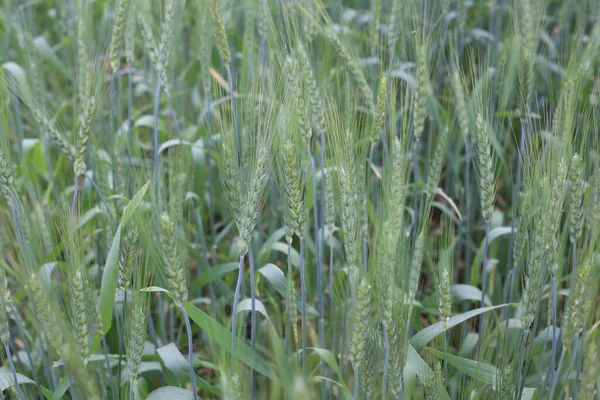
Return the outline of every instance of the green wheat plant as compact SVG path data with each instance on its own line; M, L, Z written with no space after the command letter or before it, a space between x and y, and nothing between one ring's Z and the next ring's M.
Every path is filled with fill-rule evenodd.
M0 5L0 354L0 399L356 399L507 399L599 399L600 293L600 80L600 9L594 0L455 1L433 0L89 0L5 1Z

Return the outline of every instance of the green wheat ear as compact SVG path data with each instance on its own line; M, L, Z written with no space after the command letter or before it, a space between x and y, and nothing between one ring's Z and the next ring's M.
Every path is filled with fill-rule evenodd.
M187 275L181 259L179 255L177 232L174 223L165 211L160 218L160 241L162 249L163 259L167 280L169 284L175 304L178 308L182 308L188 297L187 282Z
M371 143L375 143L379 139L380 133L382 129L384 124L385 115L385 111L387 108L386 99L387 91L387 78L384 74L380 80L376 106L372 111L374 120L373 123L373 128L371 136Z
M127 25L126 23L128 19L129 9L132 2L131 0L119 0L116 10L109 49L111 69L112 69L113 73L119 70L120 55L119 54L120 47L123 40L123 28L127 29Z
M583 228L583 200L586 184L583 175L583 171L581 163L581 157L577 154L572 156L571 165L569 207L569 236L571 243L576 244L581 236Z
M583 375L581 385L580 399L592 399L598 394L597 379L600 373L600 369L598 365L598 357L600 357L598 335L598 334L589 336L585 347L586 351L584 352L583 365L583 369L582 367Z
M0 191L10 205L13 201L12 195L17 192L14 183L14 177L11 165L7 156L0 147Z
M491 148L488 135L487 125L482 115L478 113L476 123L476 131L475 136L476 154L478 165L479 182L482 214L483 219L489 222L493 209L494 199L495 195L494 190L494 181L493 162L491 152Z
M7 316L8 302L6 301L10 299L10 291L8 287L8 283L6 277L4 266L0 266L0 341L4 344L9 343L10 337L10 333Z
M594 301L594 297L598 287L596 277L593 268L597 268L597 265L593 265L592 260L587 260L574 272L576 275L573 284L570 290L569 302L565 314L562 332L562 340L564 351L567 351L572 344L574 339L578 338L583 331Z
M228 41L226 31L223 22L218 2L218 0L208 0L208 4L212 18L214 35L216 40L219 53L224 64L226 69L228 68L231 63L231 55L229 49Z

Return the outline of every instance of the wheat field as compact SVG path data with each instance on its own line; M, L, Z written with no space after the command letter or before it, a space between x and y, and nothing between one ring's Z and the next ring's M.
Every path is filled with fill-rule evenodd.
M501 399L600 399L600 1L591 0L4 0L0 6L0 287L0 399L241 399Z

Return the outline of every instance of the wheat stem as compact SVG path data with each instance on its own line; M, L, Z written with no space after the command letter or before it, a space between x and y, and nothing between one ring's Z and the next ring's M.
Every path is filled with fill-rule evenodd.
M21 390L20 386L18 382L16 370L14 366L10 349L8 343L4 343L4 347L6 352L7 357L13 377L15 387L20 400L24 400L23 394Z
M360 392L359 383L359 369L357 364L355 360L354 364L354 368L353 375L354 373L353 392L353 400L358 400L359 398L359 390Z
M244 254L240 252L239 265L237 281L235 290L233 303L232 310L232 328L231 349L231 353L232 357L231 362L231 374L233 375L235 372L236 352L237 336L237 306L241 289L243 277L244 258L245 258Z
M557 295L556 278L554 274L551 277L552 303L552 349L550 361L550 367L549 376L548 380L552 381L554 378L554 373L559 374L555 370L556 366L555 364L556 360L557 348L558 344L558 340L556 328L557 320ZM560 362L559 367L560 369Z
M158 209L161 209L160 204L159 190L158 167L158 151L159 143L158 120L159 109L160 105L161 89L161 85L162 81L160 76L158 76L157 79L155 94L155 100L153 116L153 142L152 165L152 178L154 181L154 193L157 204Z
M127 176L127 194L130 198L132 195L132 181L131 176L132 160L131 153L133 138L133 93L132 70L131 65L129 65L127 69L128 82L127 97L127 118L128 122L127 139L127 155L128 159Z
M303 375L306 380L307 374L306 354L307 340L306 313L306 281L305 277L304 254L305 250L304 237L302 234L299 239L300 239L300 266L301 288L301 292L302 302L301 306L302 312L302 346L301 359Z
M383 399L387 399L386 395L387 393L387 379L389 364L390 357L389 340L387 326L384 322L383 327L383 333L384 355L383 372L381 398Z
M323 284L323 269L321 253L322 247L321 249L322 236L319 231L317 195L318 194L317 175L315 163L310 147L309 141L306 141L305 145L313 176L313 203L314 225L316 248L316 263L317 267L316 276L316 285L319 317L322 318L324 311ZM325 340L324 333L324 328L319 320L318 332L319 340L319 344L323 349Z
M551 384L550 395L549 399L553 399L555 390L559 375L560 368L564 360L564 358L566 351L562 351L558 366L558 370L551 380ZM573 364L571 361L571 364L568 369L566 377L568 378L568 375ZM577 339L575 339L574 342L574 347L578 346L577 345ZM576 354L574 353L573 352L573 356ZM573 360L575 358L574 357L572 357Z
M526 123L522 125L521 134L517 156L516 180L513 195L512 213L511 222L511 233L509 237L509 262L512 262L512 254L514 250L514 229L517 206L518 193L519 193L522 181L522 163L523 165L522 155L525 148L525 141L527 134L527 120ZM512 265L511 272L510 283L508 293L508 302L512 302L514 294L515 277L518 271L518 265ZM508 317L507 319L507 325L508 323Z
M102 344L105 362L108 374L110 385L115 399L118 398L117 395L117 390L115 382L108 355L108 346L107 344L105 335L103 333L102 338Z
M250 270L250 279L251 301L251 346L252 350L255 350L256 342L256 322L256 301L255 274L255 267L253 257L252 247L253 246L249 245L248 250L248 255ZM250 372L251 392L251 399L255 399L255 391L256 391L254 375L254 371L252 368Z
M289 318L290 316L290 303L293 299L290 299L290 292L288 287L288 290L285 308L286 321L285 328L285 334L284 338L286 346L286 351L290 351L290 325L293 321ZM288 240L287 245L287 278L289 283L292 271L291 258L291 240Z
M181 307L180 310L185 321L186 328L188 337L188 357L190 378L192 387L192 392L195 400L197 398L196 375L194 368L193 361L193 354L194 356L193 347L193 342L192 331L189 317L184 307Z
M525 351L525 347L528 334L528 330L526 328L523 333L519 354L520 354L519 358L517 378L517 384L515 390L515 398L519 398L521 384L522 380L523 370L524 364L523 366L524 359L523 361Z
M20 338L23 342L23 346L29 363L32 367L31 369L38 393L42 399L43 397L40 385L37 372L31 353L29 344L23 328L20 315L19 316L18 311L11 299L8 299L7 303L9 307L15 318L16 323Z
M483 252L482 271L482 285L480 307L484 307L485 303L485 299L487 288L487 256L489 244L489 239L490 223L489 219L486 219L485 224L485 243ZM481 347L481 343L483 336L483 331L484 319L483 312L480 316L479 326L478 343L477 356L479 360Z

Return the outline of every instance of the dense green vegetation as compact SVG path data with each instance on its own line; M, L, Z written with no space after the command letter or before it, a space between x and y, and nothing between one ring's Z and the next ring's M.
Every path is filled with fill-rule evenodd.
M600 124L600 3L596 0L29 0L5 0L0 7L0 206L0 336L3 365L0 369L0 398L29 399L544 399L598 399L600 387Z

